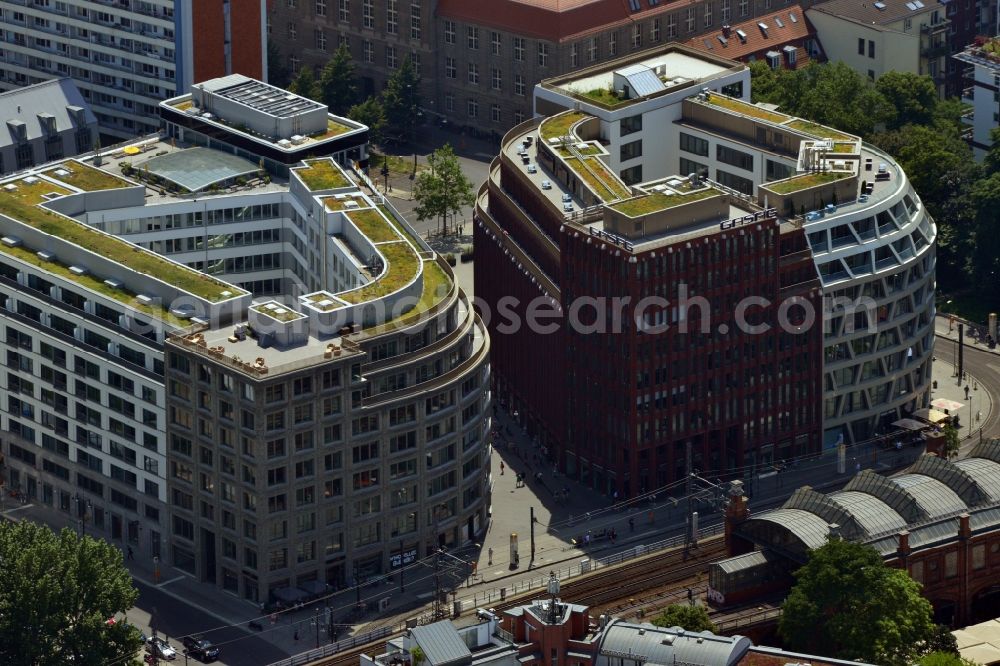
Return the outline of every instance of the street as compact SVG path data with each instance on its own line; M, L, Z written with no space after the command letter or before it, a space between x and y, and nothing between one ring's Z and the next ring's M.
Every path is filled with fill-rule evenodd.
M267 664L289 655L263 638L239 628L228 627L212 630L213 628L222 626L222 622L195 606L182 601L154 586L135 580L135 584L140 594L137 604L128 614L128 621L144 632L147 636L151 635L150 619L154 620L158 635L168 637L171 645L178 651L178 662L189 663L183 654L183 647L179 637L198 632L222 650L219 664L234 666ZM305 642L308 636L304 636L302 650L312 646ZM270 625L264 624L264 632L272 631ZM280 630L287 630L287 625L277 625Z

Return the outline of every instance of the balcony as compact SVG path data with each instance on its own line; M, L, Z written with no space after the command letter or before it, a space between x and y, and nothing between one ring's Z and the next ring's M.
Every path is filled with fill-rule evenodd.
M947 33L952 22L948 19L944 19L934 23L926 23L920 25L920 33L932 35L938 34Z
M921 56L929 60L935 60L945 56L949 55L951 51L950 46L946 43L941 44L922 46L920 52Z

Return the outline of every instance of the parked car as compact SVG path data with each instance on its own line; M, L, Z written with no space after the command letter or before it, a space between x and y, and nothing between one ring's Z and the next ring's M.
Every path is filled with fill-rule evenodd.
M535 164L528 164L527 167L527 173L532 174L538 173L537 172L537 168Z
M177 657L177 652L165 639L158 637L150 637L146 644L146 652L152 655L155 654L158 659L162 659L168 661L174 661Z
M204 663L208 663L214 661L219 658L220 649L200 635L184 636L183 643L187 655L195 658Z
M574 209L572 202L564 202L563 205L563 210L566 212L572 212Z
M562 200L564 203L568 203L572 202L572 195L568 193L564 193L562 196Z
M552 189L552 183L548 180L543 180L541 183L541 188L544 190L548 190Z

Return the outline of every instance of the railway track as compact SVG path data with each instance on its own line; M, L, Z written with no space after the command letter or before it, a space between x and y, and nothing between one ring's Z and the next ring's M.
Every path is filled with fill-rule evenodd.
M616 601L641 597L647 589L692 579L710 563L725 554L725 541L720 536L704 539L696 550L686 552L683 548L655 553L628 561L620 565L603 568L577 579L561 584L560 598L564 601L589 606L593 608L604 606ZM312 662L308 666L356 666L361 654L370 654L383 651L388 636L375 642L359 646L333 656ZM524 604L544 593L536 589L507 599L491 606L499 612Z

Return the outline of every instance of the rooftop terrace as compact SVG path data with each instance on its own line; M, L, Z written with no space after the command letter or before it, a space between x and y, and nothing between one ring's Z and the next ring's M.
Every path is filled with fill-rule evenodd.
M678 193L665 193L659 192L647 194L613 204L609 207L630 217L639 217L685 204L705 199L710 197L724 195L721 191L710 187L688 192Z
M133 184L123 179L101 170L87 165L78 161L72 160L62 163L54 168L41 172L46 176L50 178L87 192L121 188L134 186Z

